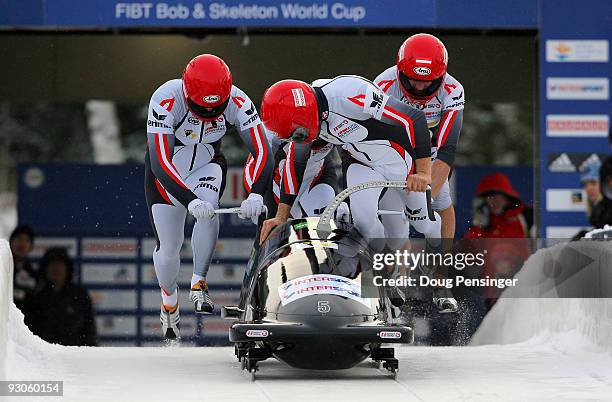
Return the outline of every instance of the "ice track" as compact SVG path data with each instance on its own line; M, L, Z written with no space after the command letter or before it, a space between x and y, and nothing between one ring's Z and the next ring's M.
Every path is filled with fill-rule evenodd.
M64 397L43 400L82 401L316 401L352 402L379 400L426 401L557 400L606 400L612 396L612 358L608 352L588 343L578 333L567 333L562 336L542 337L518 344L436 348L422 347L403 347L396 350L400 360L400 371L396 382L383 371L364 363L352 369L333 372L296 370L274 360L262 362L255 383L240 368L231 348L182 348L178 347L142 348L80 348L49 345L32 336L23 327L9 340L8 379L21 380L64 380ZM11 324L19 325L20 313L13 307L11 311Z
M476 343L505 342L498 332L514 328L516 332L511 338L513 344L460 347L396 347L396 354L400 360L400 370L397 380L392 380L384 370L377 370L367 362L349 370L335 371L307 371L294 369L274 360L262 362L255 383L240 367L234 357L232 348L182 348L178 347L142 348L81 348L50 345L33 336L23 323L23 317L13 304L5 299L3 324L0 328L8 338L0 366L8 380L64 380L64 397L20 397L0 399L10 401L180 401L278 401L289 402L312 401L356 402L377 400L426 401L517 401L612 400L612 350L609 346L612 332L612 300L564 300L565 304L551 303L550 299L517 302L511 299L503 300L488 317L475 338ZM0 281L1 297L6 297L4 283ZM522 332L518 328L530 329Z

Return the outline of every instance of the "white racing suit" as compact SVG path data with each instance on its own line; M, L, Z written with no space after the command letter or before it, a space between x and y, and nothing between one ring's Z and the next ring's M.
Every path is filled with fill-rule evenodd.
M423 113L389 97L369 81L359 76L340 76L330 80L318 80L313 83L322 120L318 139L336 145L351 156L345 170L345 178L348 187L361 183L382 180L406 181L415 168L412 160L431 157L429 133ZM378 208L403 211L405 205L414 205L415 209L424 202L426 194L394 189L374 188L357 192L350 196L350 206L353 223L366 239L399 238L408 238L409 225L398 217L388 216L379 221ZM311 144L290 143L284 172L281 202L291 205L298 195L312 148ZM412 222L416 229L424 233L439 230L440 223L424 219ZM420 213L426 217L428 212L424 210Z
M318 216L334 198L338 189L338 176L333 165L333 145L325 141L315 141L310 148L310 154L304 170L302 181L289 213L292 218L300 218L308 216ZM287 182L286 169L292 169L294 165L290 162L292 157L290 144L281 142L276 136L268 133L268 139L275 157L275 165L272 182L271 197L274 203L272 210L274 210L281 199L281 186L294 184ZM254 158L250 154L245 169L245 187L248 192L252 183L251 168L254 163Z
M379 87L388 95L408 105L423 111L427 120L427 124L432 133L431 139L432 155L433 160L438 159L444 162L452 168L462 125L465 99L463 86L453 77L447 73L444 78L443 82L435 96L424 104L413 102L402 91L397 75L397 67L393 65L377 76L374 82ZM450 207L452 203L448 178L433 201L433 209L440 212Z
M183 242L187 205L196 198L210 202L216 209L225 185L226 162L221 150L221 139L231 128L235 128L241 138L254 157L252 192L263 194L272 172L273 161L271 151L255 106L244 92L233 85L230 98L224 113L212 122L201 121L189 111L182 90L182 80L176 79L165 83L153 93L149 106L147 128L148 143L145 166L145 187L152 225L156 236L157 246L153 254L154 265L160 287L166 296L173 295L177 288L176 282L180 264L180 252ZM201 219L196 222L192 233L193 265L194 274L206 277L219 231L218 220L216 216L211 219Z

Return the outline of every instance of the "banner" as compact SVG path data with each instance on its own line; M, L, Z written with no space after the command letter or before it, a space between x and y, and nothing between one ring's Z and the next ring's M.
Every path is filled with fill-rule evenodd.
M535 28L537 24L537 3L529 0L473 2L457 4L443 0L358 0L328 1L230 0L220 1L174 0L162 1L56 0L52 1L32 0L25 2L17 0L6 0L0 18L0 26L13 27L111 28L116 27L268 27L353 27L430 27Z

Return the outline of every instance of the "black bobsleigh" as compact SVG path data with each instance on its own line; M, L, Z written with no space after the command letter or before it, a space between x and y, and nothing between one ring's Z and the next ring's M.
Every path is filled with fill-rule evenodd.
M222 308L222 317L238 320L229 329L229 340L235 344L235 355L254 380L258 362L273 357L293 367L305 369L344 369L352 367L368 358L376 365L382 364L395 377L399 367L393 348L383 345L395 343L409 344L413 342L413 329L405 324L393 324L394 311L384 288L375 288L367 298L362 297L361 280L372 268L372 252L357 230L351 227L342 228L333 222L327 222L327 231L316 230L321 218L294 219L276 228L261 246L253 250L243 283L239 306L226 306Z

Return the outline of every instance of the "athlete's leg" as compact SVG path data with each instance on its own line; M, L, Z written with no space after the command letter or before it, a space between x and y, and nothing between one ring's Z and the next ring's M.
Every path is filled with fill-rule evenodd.
M355 226L359 231L367 240L376 239L384 239L385 235L385 231L382 223L378 218L379 199L383 190L382 188L372 188L356 192L350 196L350 202L351 214ZM385 180L385 177L371 168L358 163L353 163L348 166L346 173L346 179L347 187L352 187L358 184Z
M219 220L216 215L209 219L200 219L196 221L192 235L193 263L193 273L196 280L191 282L196 282L206 277L218 237L219 229ZM223 165L213 161L197 169L185 179L186 183L198 197L200 199L209 202L217 209L219 205L219 200L225 181L225 174Z
M452 239L455 235L456 220L455 219L455 212L450 193L449 183L448 179L443 185L440 191L434 200L432 205L434 210L439 212L442 221L441 228L441 237L444 239Z
M317 216L321 214L325 208L329 205L336 195L334 189L329 184L323 183L316 184L308 191L299 198L298 202L303 213L307 216Z
M153 253L153 261L156 274L161 291L162 303L160 317L162 324L162 333L168 339L175 339L179 337L178 325L179 321L177 279L180 266L180 251L184 238L184 225L186 214L186 210L178 201L168 194L152 174L147 158L145 165L145 191L151 223L156 237L156 247Z
M333 163L332 154L328 154L324 160L313 164L313 168L318 170L313 180L309 185L308 190L299 200L302 211L306 213L306 216L319 216L327 206L332 202L336 195L338 184L338 175Z
M439 214L434 211L435 221L431 221L428 216L427 209L427 204L426 193L418 192L409 192L405 197L406 210L410 223L416 230L424 235L427 239L431 239L435 241L436 245L439 244L441 237L441 219Z

